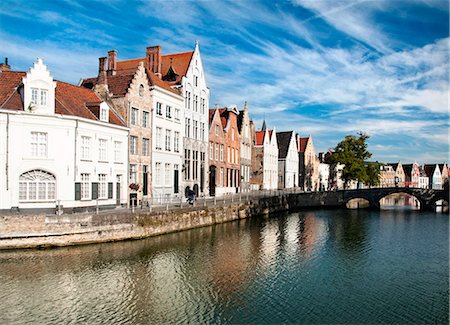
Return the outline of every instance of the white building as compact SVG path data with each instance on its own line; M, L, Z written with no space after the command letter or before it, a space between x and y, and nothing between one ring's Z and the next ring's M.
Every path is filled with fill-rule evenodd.
M43 61L39 58L29 72L12 72L7 68L0 72L0 160L0 210L21 209L53 209L58 203L64 210L98 206L102 207L126 204L128 166L127 162L128 136L129 132L124 123L106 103L101 101L93 91L54 80Z
M320 177L319 186L320 184L319 190L322 191L328 191L329 189L330 168L330 165L325 163L320 163L319 166L319 179Z
M254 158L254 182L259 184L260 188L266 190L277 189L278 185L278 148L275 130L268 130L263 127L263 130L255 132L255 143L253 152Z
M292 131L285 132L280 132L276 134L278 150L278 188L293 188L298 186L299 158L297 146L297 141L295 133Z
M424 165L423 169L424 169L426 176L428 176L429 180L429 188L432 189L442 189L442 176L440 168L441 167L437 164L431 164L427 165Z
M241 191L245 192L250 190L251 171L252 167L251 163L252 155L252 122L249 115L248 106L246 101L243 110L239 111L238 122L238 127L240 135L241 144L241 148L240 152L241 156Z
M153 189L153 201L162 203L175 197L183 195L183 186L181 182L181 172L183 152L183 112L182 108L184 104L182 96L169 91L154 85L151 90L154 105L153 112L152 157Z

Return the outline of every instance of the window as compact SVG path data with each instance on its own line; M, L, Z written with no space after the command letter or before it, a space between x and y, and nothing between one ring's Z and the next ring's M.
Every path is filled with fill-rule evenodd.
M36 105L45 106L47 103L47 90L45 89L31 88L31 103Z
M219 127L216 123L215 128L215 133L217 137L219 134Z
M217 144L215 144L215 160L218 160L219 158L219 145Z
M235 155L235 150L233 147L231 150L231 163L234 163Z
M187 109L190 109L191 93L188 90L186 93L186 102L185 104Z
M31 88L31 95L32 93L31 102L34 104L38 104L38 89L36 88Z
M165 165L165 185L170 185L171 181L170 165L171 164L167 163Z
M187 149L185 149L185 179L188 180L191 178L190 161L190 153L191 151Z
M120 162L121 160L121 156L122 156L121 152L122 146L122 142L118 141L115 141L114 144L114 158L116 162Z
M193 123L193 137L194 139L198 139L198 121L194 120Z
M176 108L175 109L175 120L178 121L180 120L180 109Z
M83 173L82 175L81 173L81 199L90 199L90 181L89 183L90 174Z
M213 160L214 154L213 156L214 151L214 147L213 149L214 145L213 142L210 142L210 159Z
M165 139L165 150L167 151L171 151L171 130L167 130L166 128Z
M33 170L22 174L19 178L19 201L44 201L55 200L56 196L56 181L55 176L47 172L40 170Z
M175 152L179 152L179 141L180 133L176 131L174 133L174 150Z
M130 121L131 125L137 125L138 120L138 116L139 110L135 108L132 108L131 110L131 114Z
M143 97L144 93L144 86L142 84L139 86L139 90L138 92L140 97Z
M202 141L205 141L205 123L201 122L200 125L200 137Z
M190 137L190 120L191 119L187 118L185 120L186 123L185 134L186 137Z
M101 108L100 113L100 120L103 121L108 121L108 110L105 108Z
M196 95L194 95L194 111L197 112L198 110L198 96Z
M159 102L157 102L156 105L156 114L160 116L162 116L162 104Z
M220 181L219 181L220 183L219 184L221 188L223 186L224 170L223 168L222 168L220 168Z
M149 156L150 152L149 151L149 139L145 138L143 138L142 145L142 155L145 156Z
M105 139L99 139L99 160L102 161L106 161L107 159L107 140Z
M155 184L159 185L161 182L161 164L160 162L156 162L155 165Z
M98 197L99 199L103 199L107 198L107 185L106 174L99 174L99 182L98 193Z
M157 150L161 150L162 148L162 128L158 127L156 127L156 148Z
M206 104L204 103L206 103L204 98L201 98L201 113L204 114L205 112L205 108Z
M40 92L40 105L44 106L45 105L47 104L47 90L45 90L41 89Z
M31 156L34 157L47 157L47 133L41 132L31 132Z
M197 86L198 86L198 76L194 76L194 85Z
M228 163L231 163L230 159L231 157L230 151L230 147L227 147L227 159Z
M193 179L196 180L198 179L198 151L193 151Z
M171 113L172 111L172 107L167 105L166 106L166 116L167 118L171 118L172 117Z
M149 126L149 112L145 111L143 111L142 114L142 127L148 128Z
M222 161L223 163L224 159L224 146L222 143L220 146L220 161Z
M130 154L135 155L137 154L137 137L135 136L130 136Z
M130 164L130 184L135 184L137 181L137 165L135 164Z
M235 139L235 130L236 129L232 128L232 134L231 132L232 136L232 141L236 140Z
M87 136L82 136L81 139L81 159L85 160L89 160L90 158L90 152L91 138Z

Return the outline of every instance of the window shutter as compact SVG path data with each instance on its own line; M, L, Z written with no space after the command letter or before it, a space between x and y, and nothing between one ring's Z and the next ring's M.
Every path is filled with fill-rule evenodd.
M111 182L109 183L108 184L108 198L111 199L113 198L113 183Z
M97 199L98 197L98 183L92 183L92 199Z
M81 183L77 182L79 183L75 183L75 200L81 200Z

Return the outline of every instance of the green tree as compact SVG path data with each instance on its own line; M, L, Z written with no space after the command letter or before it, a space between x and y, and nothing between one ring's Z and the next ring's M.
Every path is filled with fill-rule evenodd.
M349 135L334 148L334 152L327 158L327 163L331 164L333 168L339 163L344 165L342 172L342 178L346 188L352 180L365 183L365 184L371 186L379 184L379 174L380 172L378 163L372 163L368 164L364 162L373 155L367 150L367 145L366 140L370 137L362 132L357 134L357 136Z

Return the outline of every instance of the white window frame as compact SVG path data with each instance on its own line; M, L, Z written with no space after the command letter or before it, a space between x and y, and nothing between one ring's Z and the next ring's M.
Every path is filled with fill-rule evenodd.
M99 185L98 188L98 198L101 199L107 199L107 175L105 174L98 174Z
M171 131L172 130L166 129L165 136L165 150L167 151L171 151Z
M98 150L99 148L98 154L99 152L98 160L101 161L107 161L107 143L107 139L99 138L98 145Z
M147 111L142 111L142 127L148 128L149 126L149 114L151 114Z
M84 160L90 160L91 156L91 137L87 136L82 136L81 139L81 159Z
M32 131L31 134L31 139L30 143L31 149L31 155L32 157L41 158L46 158L48 154L48 135L46 132Z
M130 154L135 155L137 155L138 149L137 151L138 145L138 138L135 136L130 136Z
M139 117L139 109L132 107L131 110L130 124L133 125L138 125Z
M180 150L179 146L179 142L180 132L176 131L174 133L174 152L177 152L177 154Z
M150 146L149 148L150 140L147 138L143 138L142 141L142 155L145 156L149 156L150 154Z
M162 128L160 127L156 127L156 136L155 149L158 150L162 150Z
M115 162L120 162L122 157L122 142L120 141L115 141L114 144L114 154Z

